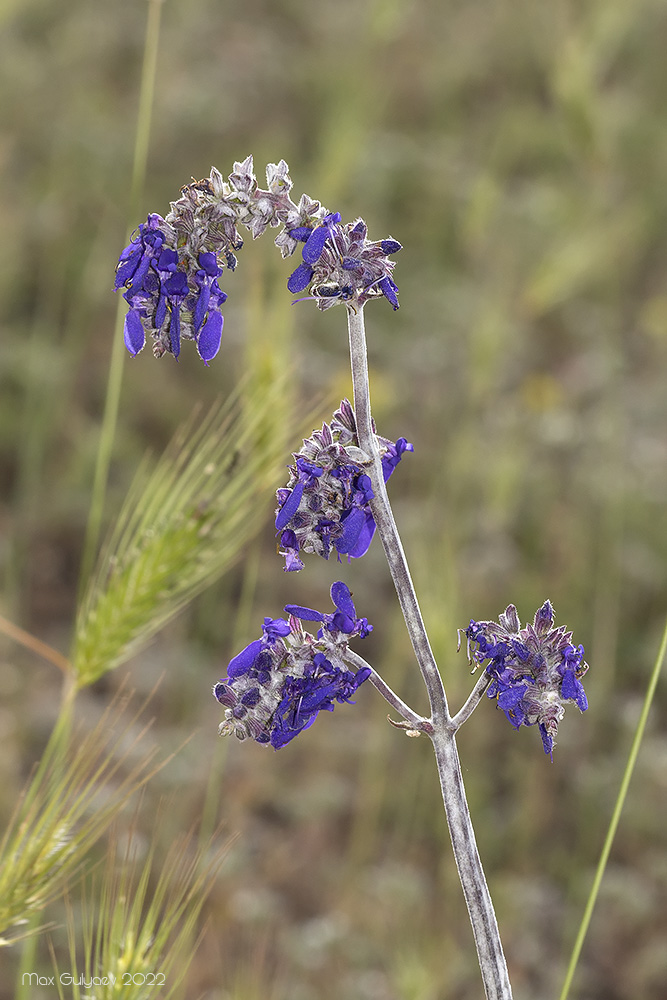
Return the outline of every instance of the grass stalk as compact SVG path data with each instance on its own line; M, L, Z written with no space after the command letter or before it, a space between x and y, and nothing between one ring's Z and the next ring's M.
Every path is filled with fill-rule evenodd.
M667 621L666 621L659 650L652 672L616 801L582 919L573 948L559 1000L567 1000L576 969L593 912L618 826L630 783L641 745L647 721L667 649Z
M122 335L125 307L123 299L119 296L116 315L107 388L93 483L90 508L84 544L80 576L80 588L84 587L93 565L100 534L112 451L118 417L125 353ZM149 0L143 58L129 206L128 238L135 224L145 179L157 66L162 0Z

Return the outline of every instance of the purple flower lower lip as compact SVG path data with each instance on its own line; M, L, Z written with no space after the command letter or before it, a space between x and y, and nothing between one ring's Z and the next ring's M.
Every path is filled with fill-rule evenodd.
M321 226L314 229L305 244L302 253L304 262L311 265L316 263L320 258L323 252L325 244L330 237L330 232L328 226Z
M294 294L304 291L310 284L312 280L314 272L312 266L305 262L297 267L288 280L287 286L289 291Z
M228 678L234 678L246 673L251 668L262 648L262 640L255 640L248 645L245 649L231 660L227 668Z
M224 321L222 314L212 310L197 339L197 347L199 355L206 365L216 356L220 348L222 332Z
M392 306L395 311L399 308L399 304L397 295L398 288L389 276L383 278L379 283L379 287Z
M356 548L362 531L366 522L366 516L363 509L357 507L351 509L347 515L341 519L341 523L343 530L341 537L337 539L334 543L336 550L342 554L348 554Z
M131 309L125 317L124 330L124 341L127 348L133 358L142 350L145 345L145 335L139 314L136 310Z
M299 507L304 490L304 483L297 483L289 496L279 511L276 517L275 524L276 529L280 530L284 528L295 514Z
M307 241L312 232L311 228L307 226L294 227L289 231L289 235L294 239L301 242Z
M351 598L351 593L345 582L335 582L331 588L331 599L338 610L353 617L357 614Z
M296 605L286 605L284 608L285 612L298 618L301 620L312 621L320 621L324 620L324 614L315 610Z

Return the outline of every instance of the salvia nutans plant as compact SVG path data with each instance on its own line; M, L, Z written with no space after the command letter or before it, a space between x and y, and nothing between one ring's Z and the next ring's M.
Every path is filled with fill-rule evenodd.
M387 482L411 444L403 437L394 442L377 434L371 410L363 308L372 300L384 300L395 311L399 305L393 258L402 248L394 238L370 240L363 218L347 223L305 194L295 203L290 196L292 184L285 161L266 167L267 189L258 187L251 156L235 164L228 181L213 167L208 178L185 185L165 217L151 213L119 257L115 285L129 304L123 339L133 357L152 339L154 355L179 357L183 341L192 341L206 366L217 356L222 338L225 272L236 268L243 227L256 239L269 228L279 229L275 242L284 258L298 253L299 262L287 279L288 292L325 310L343 304L347 317L354 403L344 400L329 422L313 433L294 454L287 484L277 491L276 532L287 573L302 571L307 556L359 559L367 552L377 529L430 703L430 717L418 715L388 686L376 669L350 648L351 641L368 636L373 626L360 616L344 581L331 585L332 609L324 612L287 603L284 617L264 618L260 635L233 658L212 692L225 711L219 734L249 739L279 751L312 725L320 712L351 701L358 688L368 679L403 721L392 723L410 736L427 735L433 743L450 836L473 931L486 997L510 999L511 988L494 910L480 860L465 795L456 744L456 732L486 695L516 728L537 726L544 752L552 757L558 728L568 703L586 711L587 701L581 680L588 668L582 645L575 645L565 626L555 626L553 605L547 599L524 627L511 603L496 621L472 621L459 631L459 649L464 640L469 662L481 674L463 707L452 715L429 641L387 493Z

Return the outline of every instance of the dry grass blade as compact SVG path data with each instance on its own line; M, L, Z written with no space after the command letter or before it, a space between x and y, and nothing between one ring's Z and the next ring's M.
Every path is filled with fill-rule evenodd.
M47 751L47 756L19 801L0 844L0 946L13 944L27 933L19 930L43 910L44 906L61 892L65 881L78 871L89 848L101 835L130 796L145 784L173 756L154 764L155 749L138 750L147 728L137 728L137 719L141 709L130 718L125 717L129 695L123 695L111 704L93 730L87 733L75 732L65 750Z
M84 884L79 911L73 900L68 898L68 923L69 965L74 1000L82 1000L88 993L87 984L94 982L96 1000L143 1000L158 995L166 999L180 994L184 979L196 952L198 919L228 847L226 842L216 847L211 844L196 848L194 834L188 833L174 843L157 871L155 839L140 866L134 855L135 841L131 835L123 851L113 836L104 871L88 885Z
M129 658L198 593L227 570L248 540L259 530L272 510L271 489L276 486L285 464L287 423L284 416L284 388L278 381L268 388L259 385L203 415L197 410L186 427L181 430L151 473L145 467L139 472L90 583L78 614L72 660L79 688L90 683Z

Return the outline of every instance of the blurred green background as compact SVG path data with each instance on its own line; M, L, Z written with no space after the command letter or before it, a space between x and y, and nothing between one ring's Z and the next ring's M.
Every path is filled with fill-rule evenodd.
M489 702L479 707L459 738L464 778L518 1000L556 997L611 810L667 609L667 405L667 135L666 4L660 0L549 1L249 0L168 0L164 6L147 180L140 216L166 212L181 185L253 153L260 182L266 161L288 160L297 197L303 190L349 219L363 214L375 239L391 235L404 244L395 273L402 299L398 314L383 301L367 309L373 401L379 432L416 445L391 482L391 494L428 626L454 709L473 685L464 656L456 653L456 628L516 604L523 621L548 597L587 651L589 712L569 708L551 764L532 729L515 733ZM449 846L430 746L389 728L384 704L370 687L280 753L216 738L221 712L209 693L231 656L288 602L326 607L329 583L344 578L376 631L359 649L419 711L426 702L378 544L359 564L309 563L305 573L285 577L275 551L272 496L266 496L266 523L241 564L204 595L130 665L131 684L144 693L165 673L153 706L155 739L169 750L196 733L145 798L147 832L168 841L200 818L212 767L219 785L218 818L234 840L207 909L209 922L193 971L188 995L228 1000L471 1000L481 993L472 940ZM7 0L0 6L1 336L0 444L1 613L67 653L114 326L113 268L124 242L147 4L136 0ZM322 419L350 388L344 311L291 305L284 283L291 270L267 238L243 248L238 269L223 285L229 295L222 352L207 370L192 349L157 363L147 351L126 366L106 517L116 511L146 448L161 449L198 399L207 404L230 392L253 357L292 367L291 394L303 413L320 398ZM667 746L664 692L656 704L572 995L588 1000L659 1000L667 992ZM2 638L0 661L0 808L8 813L53 723L59 696L58 671ZM79 713L93 724L127 669L80 696ZM160 831L150 830L155 800L171 795Z

